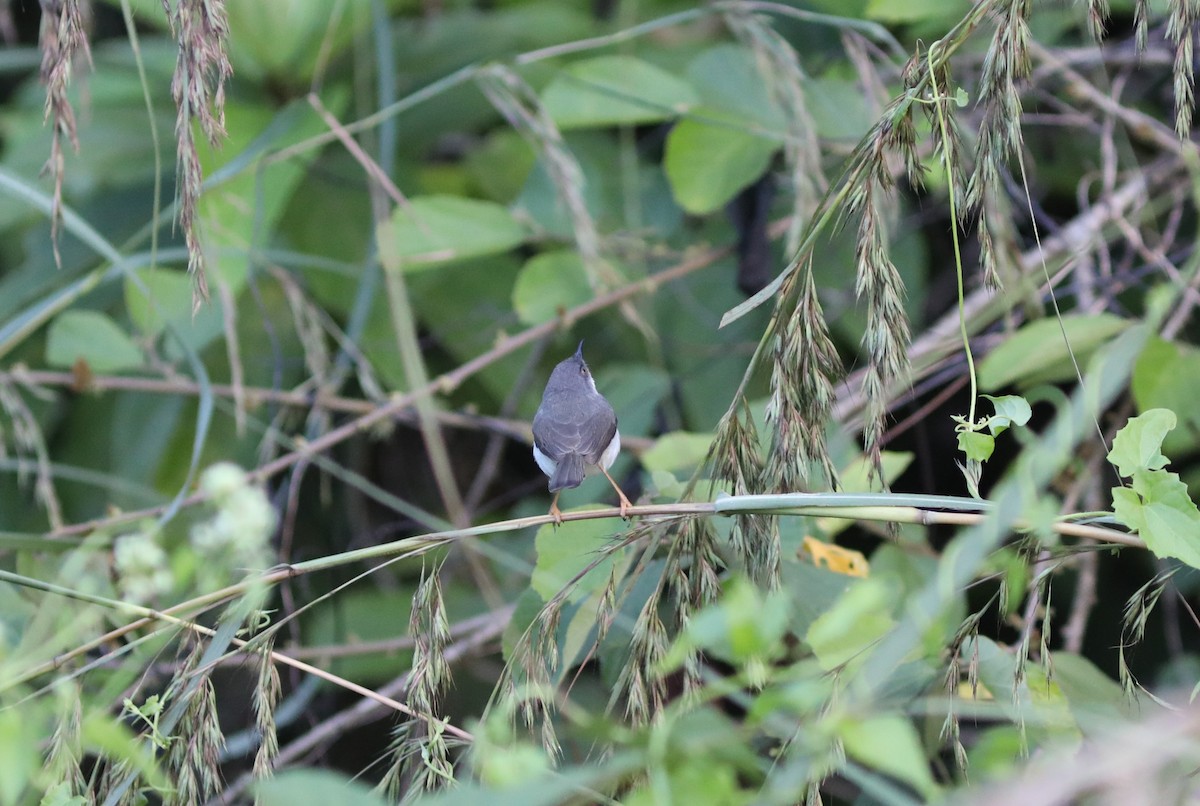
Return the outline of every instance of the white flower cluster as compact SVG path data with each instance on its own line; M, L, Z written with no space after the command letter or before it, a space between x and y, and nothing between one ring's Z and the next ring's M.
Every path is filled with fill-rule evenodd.
M277 524L277 514L261 488L251 483L242 469L231 463L219 463L202 472L199 484L201 491L209 495L216 511L212 519L194 525L190 534L192 546L203 560L226 572L234 571L242 573L267 567L271 562L270 538Z
M152 524L147 524L142 531L118 537L114 545L114 564L120 590L125 601L137 604L144 604L171 590L174 581L166 553L157 543L157 531Z

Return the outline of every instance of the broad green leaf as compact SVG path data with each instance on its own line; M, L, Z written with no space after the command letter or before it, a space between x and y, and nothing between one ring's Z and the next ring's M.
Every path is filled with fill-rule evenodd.
M141 367L144 363L143 353L126 333L108 316L97 311L71 310L61 314L52 321L49 327L46 350L46 360L48 364L63 368L72 368L78 360L83 360L93 372L102 373L118 372Z
M964 657L977 657L978 679L981 686L980 697L989 697L1015 719L1023 720L1035 741L1044 736L1075 740L1079 735L1078 728L1061 689L1054 680L1047 679L1041 667L1031 663L1023 664L1024 675L1019 680L1015 674L1016 667L1012 653L986 637L981 636L969 641L963 648ZM973 691L968 685L959 690L969 697Z
M958 446L968 459L983 462L990 458L994 450L995 444L994 438L990 435L974 431L963 431L958 433Z
M1118 682L1103 672L1091 661L1083 656L1059 650L1053 657L1054 678L1065 695L1068 706L1077 723L1085 730L1098 722L1113 721L1125 718L1136 718L1139 712L1139 688L1127 693Z
M124 282L124 293L127 312L136 327L147 337L158 337L169 322L184 342L193 349L200 350L223 333L225 311L218 305L206 305L192 315L192 280L186 272L167 269L145 269L136 272L140 285L127 277ZM169 357L178 357L181 347L176 339L169 339L164 346Z
M712 434L705 433L671 432L657 438L653 446L641 455L640 459L643 466L648 470L684 470L694 468L704 461L713 439Z
M538 558L529 584L547 602L582 573L579 581L574 585L569 600L577 602L608 584L614 563L623 561L628 551L624 548L606 554L604 550L614 542L614 525L604 520L565 521L560 527L549 523L539 528L535 541ZM584 572L595 562L595 566Z
M771 660L783 650L783 637L789 627L790 602L786 593L778 590L764 593L744 579L738 579L727 586L720 600L706 607L691 618L683 635L671 648L662 662L662 671L674 670L681 665L691 650L700 649L714 656L738 665Z
M602 56L571 64L547 86L542 96L542 102L548 114L561 129L657 122L674 117L695 105L698 100L695 92L689 84L652 64L630 56Z
M1121 476L1130 477L1141 469L1160 470L1170 461L1160 452L1165 435L1176 427L1177 419L1174 412L1164 409L1153 409L1130 419L1114 437L1112 448L1107 456L1109 462L1115 465Z
M1164 452L1174 456L1181 456L1195 451L1200 434L1200 406L1195 405L1200 398L1200 349L1188 344L1168 342L1155 336L1150 338L1136 361L1131 381L1131 388L1138 410L1143 412L1153 408L1164 408L1174 411L1186 427L1172 432L1164 442Z
M254 786L256 802L262 806L292 806L303 803L335 803L339 806L383 806L388 802L379 797L366 785L330 770L307 769L291 769L280 772L273 777L257 782Z
M521 322L532 325L555 319L565 311L592 298L593 292L588 282L581 258L575 251L556 251L537 255L529 260L521 269L513 289L513 306Z
M998 435L1010 425L1024 426L1028 423L1032 413L1029 403L1022 397L1014 395L996 396L984 394L980 396L991 401L996 414L989 419L989 428L993 436Z
M485 197L497 202L506 204L514 201L520 193L537 161L536 155L530 145L518 132L505 128L490 133L479 147L471 150L464 158L464 167L474 184Z
M1129 321L1111 314L1063 316L1060 320L1053 318L1040 319L1022 327L983 359L979 367L979 384L984 389L995 390L1010 384L1029 385L1042 382L1068 380L1075 377L1075 370L1063 339L1063 330L1081 367L1088 356L1098 347L1128 327Z
M607 397L617 414L622 436L642 435L650 431L660 403L671 390L671 377L661 369L641 364L614 363L604 363L601 369L596 368L604 359L585 343L585 352L591 361L597 388Z
M201 136L196 136L203 174L209 185L197 203L197 214L206 253L212 255L207 268L226 282L235 298L243 286L251 264L246 251L256 246L263 247L265 234L272 232L317 153L315 149L281 160L268 160L273 152L329 129L324 122L306 101L296 100L279 110L259 99L231 98L225 104L227 138L215 149ZM334 115L340 114L349 99L349 92L331 91L321 100Z
M823 140L838 140L855 142L863 136L874 122L874 115L867 107L868 95L862 92L858 82L847 78L822 77L810 79L803 87L808 108L818 133Z
M831 670L849 662L859 656L892 629L895 622L890 614L894 592L888 584L876 579L865 579L850 586L834 605L814 621L808 629L805 639L824 669Z
M237 75L244 80L248 75L263 80L264 75L298 86L308 86L320 60L337 56L371 21L370 0L340 0L337 4L315 3L310 0L227 0L225 6L228 15L230 57Z
M1154 554L1161 558L1174 557L1195 568L1200 568L1200 514L1186 487L1176 474L1161 470L1138 470L1133 473L1132 489L1122 487L1112 488L1114 511L1120 521L1137 532Z
M511 663L514 659L514 651L520 639L538 616L544 602L539 593L531 588L526 588L518 597L512 613L502 635L501 648L505 661Z
M768 81L761 73L758 61L750 48L734 44L722 44L706 49L690 62L686 72L687 78L700 95L700 103L707 110L716 110L727 114L731 120L739 121L743 127L782 134L787 131L787 118L773 95Z
M704 214L720 209L744 188L756 180L765 172L780 144L776 141L756 134L746 129L745 122L733 114L703 107L696 110L695 115L677 124L667 137L664 164L668 180L678 203L689 213Z
M874 477L873 463L863 454L857 454L850 463L838 471L839 488L845 492L882 492L883 488L879 480ZM896 480L911 464L914 458L913 454L908 452L882 451L880 457L884 481L890 483Z
M524 228L517 222L506 208L496 203L453 196L427 196L410 199L410 204L398 207L389 222L380 225L379 238L384 239L395 249L403 268L410 271L428 268L438 264L508 251L521 243L526 235Z
M926 797L934 795L938 789L929 768L929 763L915 728L907 718L900 716L879 715L860 720L846 719L839 724L838 733L849 756L871 769L884 773L911 785Z
M893 24L900 23L933 22L952 17L956 19L969 8L969 1L963 0L868 0L865 14L867 18Z

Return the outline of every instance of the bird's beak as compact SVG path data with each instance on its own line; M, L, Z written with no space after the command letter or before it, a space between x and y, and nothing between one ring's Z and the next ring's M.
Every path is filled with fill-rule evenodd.
M583 343L584 343L582 339L579 344L576 352L574 357L579 358L581 361L583 358L582 353Z

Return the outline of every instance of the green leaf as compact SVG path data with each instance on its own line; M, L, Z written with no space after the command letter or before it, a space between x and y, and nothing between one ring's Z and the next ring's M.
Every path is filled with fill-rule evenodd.
M614 562L624 559L628 551L623 548L605 556L602 551L613 542L613 526L602 520L565 521L560 527L549 523L539 528L535 540L537 558L530 585L545 601L549 601L589 566L596 562L595 566L587 571L573 588L569 600L578 602L608 583Z
M1064 331L1081 366L1092 351L1129 326L1129 321L1111 314L1063 316L1060 320L1053 318L1040 319L1022 327L983 359L979 367L979 383L983 389L995 390L1013 383L1025 386L1043 382L1066 380L1075 378L1075 370L1063 338Z
M754 53L749 47L727 43L708 48L692 60L687 69L687 78L700 95L700 104L708 110L718 110L729 115L729 119L739 121L743 128L756 128L766 132L784 133L787 129L787 117L779 105L760 70L759 63Z
M521 322L528 325L534 325L557 318L561 313L592 298L593 292L588 282L581 258L575 251L555 251L538 255L527 261L521 269L512 292L513 306Z
M876 579L866 579L851 585L832 607L813 621L806 634L805 639L823 668L829 670L836 668L854 659L893 628L895 622L890 614L893 592L888 584Z
M989 419L988 425L993 436L997 436L1010 425L1025 426L1031 417L1031 407L1025 398L1016 395L994 396L985 394L981 397L991 400L996 414Z
M961 431L958 435L958 446L968 459L983 462L990 458L994 450L995 444L994 437L980 432L972 431Z
M1143 412L1153 408L1164 408L1173 410L1186 422L1200 425L1200 408L1194 404L1200 399L1200 350L1192 345L1173 343L1154 336L1150 339L1137 360L1131 381L1132 391L1139 410Z
M949 18L956 19L970 7L965 0L892 0L869 0L865 12L866 18L894 24L899 23L934 22Z
M186 272L160 268L139 270L135 275L141 280L140 284L127 277L124 282L124 293L127 312L134 324L144 336L156 338L169 323L173 326L182 341L195 350L200 350L223 333L225 312L220 305L204 305L192 316L192 280ZM170 339L164 346L168 356L174 358L180 355L182 347L176 339Z
M330 770L294 769L281 771L274 777L257 782L254 786L256 802L262 806L293 806L299 803L335 803L339 806L383 806L388 802L377 796L365 785Z
M1153 409L1130 419L1113 438L1113 446L1107 457L1109 462L1115 465L1121 476L1130 477L1141 469L1156 470L1165 467L1169 460L1160 452L1164 437L1178 424L1174 412L1164 409Z
M847 755L872 769L886 774L911 785L927 798L937 793L937 786L932 777L927 759L916 730L908 719L901 716L880 715L861 720L843 720L838 727L838 733L844 745Z
M667 471L691 469L702 463L706 457L713 438L712 434L706 433L672 432L658 437L652 447L641 455L641 464L648 470L658 470Z
M143 366L144 360L142 352L125 332L109 316L96 311L72 310L61 314L52 321L49 327L46 350L46 362L52 366L72 368L78 359L85 361L93 372L106 373L125 371Z
M561 129L648 123L671 119L698 103L696 93L688 83L653 65L631 56L602 56L571 64L548 85L542 96L542 102L548 114Z
M805 82L804 89L808 109L820 137L824 139L855 142L863 136L874 122L874 114L868 110L868 96L861 92L857 81L848 78L822 77Z
M398 207L391 220L380 226L379 238L394 248L405 270L412 271L429 268L438 264L508 251L523 242L527 233L506 208L496 203L454 196L426 196L411 199L410 204Z
M1120 487L1112 489L1114 510L1118 519L1131 529L1135 530L1155 555L1161 558L1173 557L1195 568L1200 568L1200 511L1190 497L1187 488L1176 474L1161 470L1137 470L1133 472L1132 489Z
M295 86L308 86L317 66L338 55L371 21L370 0L340 0L336 13L328 5L307 0L253 0L227 3L230 57L239 78L255 77L262 82L267 75Z
M252 261L247 259L247 250L263 246L264 234L273 232L311 163L316 159L317 149L308 150L285 160L267 160L274 151L329 130L324 121L306 101L298 99L279 109L258 99L231 97L225 104L226 138L214 148L202 136L196 140L203 174L213 186L205 190L197 204L197 218L201 223L205 250L212 255L208 265L213 277L218 276L228 283L233 296L237 296L244 284ZM350 97L349 92L334 87L322 97L325 106L335 115L341 115Z
M706 607L691 618L683 635L672 646L663 660L660 671L674 670L682 664L691 650L698 649L721 659L738 665L769 660L779 655L783 647L783 636L788 630L791 606L787 594L779 590L764 593L746 580L739 578L727 586L720 600Z
M696 109L696 116L682 121L673 128L667 138L664 162L666 173L677 202L690 214L705 214L719 209L765 172L780 144L776 141L753 133L745 129L745 122L732 114L708 108Z

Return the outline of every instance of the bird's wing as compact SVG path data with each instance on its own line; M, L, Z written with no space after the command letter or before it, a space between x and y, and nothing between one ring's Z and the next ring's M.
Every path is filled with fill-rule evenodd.
M535 416L533 426L535 443L542 452L556 461L565 454L574 453L582 456L588 464L595 464L608 446L617 430L617 420L611 406L601 395L596 395L574 400L570 404L551 401L551 405L542 404Z

